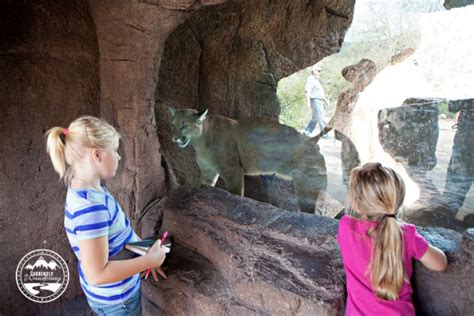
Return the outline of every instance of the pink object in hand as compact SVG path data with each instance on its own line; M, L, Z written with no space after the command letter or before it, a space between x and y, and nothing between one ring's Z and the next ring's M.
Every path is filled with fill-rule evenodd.
M166 239L168 235L168 231L165 231L162 236L160 240L160 246L163 245L163 244ZM145 279L145 281L148 277L152 270L151 268L150 268L146 270Z

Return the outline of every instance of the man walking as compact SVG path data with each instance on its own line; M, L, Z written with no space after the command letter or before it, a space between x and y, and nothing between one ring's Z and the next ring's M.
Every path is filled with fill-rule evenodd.
M305 86L305 94L308 107L312 110L312 115L311 119L305 129L303 133L308 137L312 132L318 123L321 131L326 127L325 118L325 107L328 102L325 96L324 90L321 84L318 79L320 77L320 73L322 69L319 65L314 65L311 69L311 75L307 78ZM321 137L326 138L330 137L326 134Z

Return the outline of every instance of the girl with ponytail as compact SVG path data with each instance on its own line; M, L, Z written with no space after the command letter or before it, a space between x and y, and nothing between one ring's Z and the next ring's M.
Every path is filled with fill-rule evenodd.
M154 278L158 282L158 274L166 278L164 272L160 267L165 258L165 252L158 239L144 256L123 260L115 260L127 242L140 240L118 202L101 181L113 178L117 170L120 156L117 152L121 135L108 123L94 116L84 115L71 122L68 128L52 127L45 133L46 141L46 149L51 159L54 169L59 175L59 179L63 179L67 189L64 214L64 224L66 233L72 249L78 260L77 264L79 281L91 309L98 315L141 315L140 272L150 268Z
M410 282L412 271L412 258L419 260L427 267L436 271L444 271L447 267L447 260L445 254L439 249L430 245L417 231L414 225L401 222L397 217L405 197L405 186L403 180L393 169L383 166L379 163L367 163L362 166L352 170L349 182L349 198L350 204L348 214L343 215L339 223L337 238L346 274L347 299L345 315L416 315L411 296L413 291Z

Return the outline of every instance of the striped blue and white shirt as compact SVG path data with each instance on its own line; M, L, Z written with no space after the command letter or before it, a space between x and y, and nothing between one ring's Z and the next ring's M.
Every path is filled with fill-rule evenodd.
M138 239L129 222L118 203L104 185L101 182L101 186L106 193L90 189L76 189L69 187L67 192L65 210L64 224L68 239L73 250L78 259L78 267L80 283L82 288L85 293L88 300L102 304L113 305L121 303L133 295L136 291L140 289L140 280L139 273L117 282L93 286L87 282L80 259L79 240L94 238L102 236L108 236L109 259L122 250L125 244L130 241L137 241Z

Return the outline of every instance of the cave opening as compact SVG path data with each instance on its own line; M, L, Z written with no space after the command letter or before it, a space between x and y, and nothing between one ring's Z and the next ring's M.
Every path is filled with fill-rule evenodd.
M234 120L265 119L277 122L280 108L276 93L278 80L339 50L346 29L351 22L353 2L335 3L333 7L321 2L290 2L286 1L256 2L246 1L242 2L231 2L204 8L196 11L167 38L158 74L155 109L157 121L157 130L164 158L180 186L197 186L199 178L199 169L196 162L196 152L189 146L180 148L172 139L170 107L178 109L192 108L198 111L208 110L208 115L221 115ZM279 177L270 171L260 176L246 175L244 179L245 196L291 210L299 209L294 190L303 190L306 184L304 180L296 185L290 180ZM226 182L219 177L215 186L226 187ZM299 138L296 132L291 131L293 137ZM276 145L277 150L288 145Z
M467 148L472 140L472 103L473 93L469 85L473 78L472 69L469 64L472 48L469 44L472 37L472 19L474 12L471 6L448 10L443 5L443 1L381 1L357 0L355 4L353 21L345 37L340 51L316 63L321 69L320 81L329 101L325 115L326 122L337 131L331 140L321 139L319 143L328 167L328 192L342 202L346 194L347 176L350 169L359 163L349 160L360 159L360 163L371 161L382 161L402 174L408 188L406 197L404 219L421 225L470 227L472 223L470 216L474 211L474 189L470 189L474 167L472 156ZM312 115L305 98L305 83L311 75L311 66L279 80L277 93L281 107L280 122L291 126L302 132ZM354 147L343 148L347 137L354 143ZM435 212L438 219L425 215L429 208ZM362 74L354 80L349 77L359 70ZM310 136L320 132L319 125ZM339 137L341 132L345 137Z

